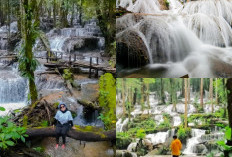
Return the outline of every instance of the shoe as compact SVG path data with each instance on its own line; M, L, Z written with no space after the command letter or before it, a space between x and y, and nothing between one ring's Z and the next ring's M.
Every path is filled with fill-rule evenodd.
M55 148L58 149L59 145L57 143Z
M65 149L65 144L63 144L62 147L62 149Z

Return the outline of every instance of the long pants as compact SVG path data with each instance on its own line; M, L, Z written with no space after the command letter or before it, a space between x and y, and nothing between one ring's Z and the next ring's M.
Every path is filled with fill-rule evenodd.
M56 143L59 144L59 137L62 136L63 144L67 143L66 142L66 139L67 133L70 127L70 125L68 124L62 124L64 125L60 124L57 124L56 129Z

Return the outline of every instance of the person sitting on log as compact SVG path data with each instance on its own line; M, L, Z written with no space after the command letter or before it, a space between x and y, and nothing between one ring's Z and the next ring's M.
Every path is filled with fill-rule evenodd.
M56 128L55 130L56 132L56 148L55 146L56 150L59 146L59 139L61 135L62 137L63 142L62 147L64 150L65 146L67 133L72 126L74 129L73 124L73 118L71 113L68 109L66 105L64 103L60 103L58 107L59 109L56 114L54 118L55 118L53 125L53 129L55 124Z

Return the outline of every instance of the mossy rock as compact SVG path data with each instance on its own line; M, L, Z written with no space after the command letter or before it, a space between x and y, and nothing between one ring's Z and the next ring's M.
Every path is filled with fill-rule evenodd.
M128 146L132 141L133 140L129 137L116 137L116 143L117 149L127 149Z
M94 103L88 100L82 99L78 99L77 102L84 106L86 108L95 109L93 110L99 109L101 108Z

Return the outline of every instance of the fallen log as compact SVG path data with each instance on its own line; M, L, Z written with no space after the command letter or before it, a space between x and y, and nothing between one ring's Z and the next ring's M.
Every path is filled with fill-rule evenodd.
M91 126L83 127L81 127L77 126L76 129L72 129L68 132L67 136L74 139L84 141L89 141L93 142L100 141L111 141L116 139L116 130L104 131L100 129L97 129ZM38 137L55 137L56 134L54 129L51 127L46 127L44 128L34 128L28 129L26 133L29 137L29 138Z

